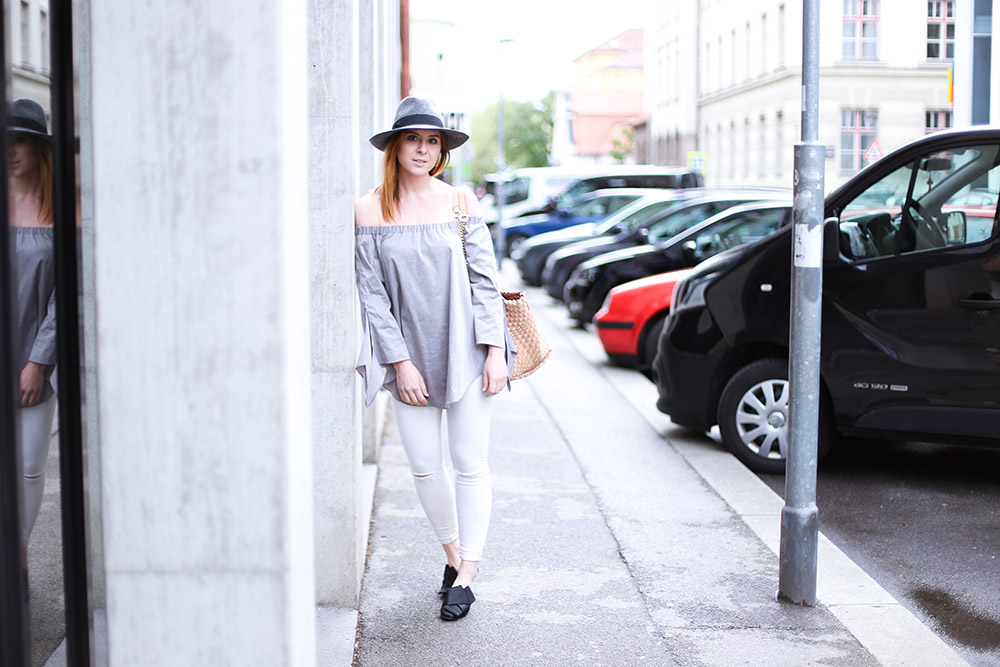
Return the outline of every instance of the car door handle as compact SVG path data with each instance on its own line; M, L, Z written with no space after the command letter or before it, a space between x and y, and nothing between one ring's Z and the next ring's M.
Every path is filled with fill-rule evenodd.
M1000 300L973 298L959 299L959 305L963 308L977 310L1000 310Z

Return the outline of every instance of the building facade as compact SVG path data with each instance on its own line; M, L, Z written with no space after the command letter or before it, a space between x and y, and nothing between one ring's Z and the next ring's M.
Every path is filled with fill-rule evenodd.
M658 89L691 90L687 77L697 77L696 94L667 106L659 93L656 106L648 108L649 146L669 141L671 131L682 137L694 114L698 149L705 157L706 182L711 185L790 185L794 145L800 138L802 27L802 5L781 0L702 0L695 11L665 13L653 49L665 54L651 63L650 77L656 77ZM949 92L949 69L954 58L956 8L954 0L914 3L903 0L845 0L839 3L821 3L819 139L827 148L825 183L832 189L871 161L925 132L950 127L954 121ZM670 55L687 35L697 35L697 63L684 62L684 74L677 74Z

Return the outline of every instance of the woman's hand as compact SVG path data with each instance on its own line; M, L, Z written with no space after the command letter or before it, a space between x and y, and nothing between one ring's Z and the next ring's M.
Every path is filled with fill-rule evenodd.
M29 361L21 372L19 379L20 397L21 407L31 407L38 403L41 397L46 366L38 363Z
M410 405L423 406L428 404L428 392L423 378L419 371L410 360L404 360L393 364L396 372L396 383L398 392L402 401Z
M506 385L508 378L506 361L504 357L504 349L490 345L483 372L483 392L488 397L498 394Z

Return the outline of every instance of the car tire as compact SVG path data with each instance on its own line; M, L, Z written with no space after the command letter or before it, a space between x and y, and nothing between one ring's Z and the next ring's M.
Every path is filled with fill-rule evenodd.
M511 257L513 252L523 243L527 240L528 237L522 234L514 234L506 237L506 256Z
M724 446L755 473L784 474L788 436L788 361L784 359L763 359L749 364L736 372L723 389L718 406L718 422ZM821 391L818 442L818 458L822 458L833 444L833 417L829 398Z
M667 311L656 315L648 322L642 335L640 340L639 359L639 368L649 377L651 373L650 370L658 349L660 335L662 331L667 314Z

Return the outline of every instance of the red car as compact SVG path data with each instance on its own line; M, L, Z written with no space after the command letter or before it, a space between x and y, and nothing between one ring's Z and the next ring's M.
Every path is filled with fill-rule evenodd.
M594 319L598 335L610 359L615 363L645 370L649 368L656 353L658 337L670 307L675 284L684 278L692 270L688 268L635 280L613 288Z

